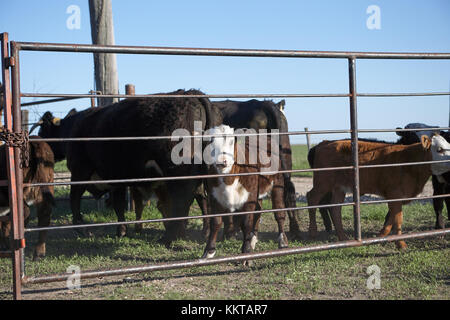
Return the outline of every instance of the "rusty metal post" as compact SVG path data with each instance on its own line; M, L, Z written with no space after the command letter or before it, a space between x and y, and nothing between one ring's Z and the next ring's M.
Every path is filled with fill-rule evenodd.
M22 182L21 177L16 176L19 170L21 172L19 165L18 149L6 146L7 167L7 171L9 183L8 188L9 194L11 233L12 268L13 270L13 296L16 300L21 299L21 294L23 257L21 247L24 232L23 225L20 221L20 207L23 202L17 200L23 198ZM6 129L11 131L16 128L17 119L14 119L12 108L12 103L17 103L18 71L16 67L17 60L17 55L8 56L8 34L4 32L1 36L2 77L4 85L4 123ZM11 94L11 83L9 70L10 66L14 70L14 74L12 78L13 90L13 97ZM19 116L19 132L21 126ZM19 98L19 113L20 111L20 96Z
M356 77L356 58L348 58L349 72L349 76L350 112L351 134L351 141L354 172L353 201L355 203L354 208L354 236L355 240L361 241L361 234L360 211L360 193L359 170L358 147L358 133L357 110L357 100Z
M15 235L15 242L16 246L15 250L18 251L19 260L18 262L20 269L20 280L24 279L24 249L25 245L24 228L24 218L23 195L23 171L20 165L21 161L20 153L21 153L20 148L15 148L14 151L17 192L16 190L18 213L16 223L17 232ZM21 109L20 82L19 55L19 50L15 42L11 41L10 44L10 50L11 56L14 60L14 64L11 65L11 79L12 101L13 132L22 132Z
M93 97L90 98L91 103L91 107L95 107L96 105L95 98ZM97 91L92 90L89 91L90 94L93 94Z

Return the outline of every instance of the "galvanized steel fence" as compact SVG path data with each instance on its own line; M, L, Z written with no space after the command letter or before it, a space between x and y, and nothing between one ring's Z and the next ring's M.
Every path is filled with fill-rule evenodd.
M78 94L22 93L20 85L20 66L19 55L20 51L37 51L166 55L230 56L243 57L310 58L327 58L344 59L348 60L349 92L340 94L311 94L303 93L281 94L223 94L189 95L188 97L217 98L327 98L336 97L349 98L350 116L350 130L291 131L286 133L276 133L282 135L350 133L352 144L352 165L343 167L288 170L276 171L285 173L325 171L334 170L353 170L354 181L353 201L347 203L265 210L247 212L212 214L205 216L194 216L121 222L58 226L25 229L23 213L23 187L31 186L88 184L105 183L123 183L161 181L187 179L200 179L223 176L225 174L133 179L62 182L24 184L22 170L20 166L20 149L10 146L6 147L8 181L0 181L0 185L8 185L10 200L10 220L12 224L11 241L11 251L0 253L0 256L8 256L12 258L13 280L13 294L15 299L21 299L22 283L38 283L67 280L70 274L60 274L28 277L25 273L24 262L25 232L95 227L103 226L210 218L217 216L243 215L251 213L265 213L278 211L305 210L312 208L326 208L338 206L353 206L354 220L354 240L340 242L329 244L289 248L201 260L173 262L150 265L86 272L80 274L80 279L200 266L239 261L264 258L373 244L415 238L421 238L449 234L450 228L367 239L362 239L361 232L360 206L364 204L383 203L404 200L439 198L450 196L450 194L436 196L370 201L360 201L359 169L364 168L429 164L446 161L413 162L378 165L358 165L358 133L379 132L395 132L399 129L358 129L357 104L357 97L449 96L450 92L396 93L358 93L356 87L356 59L450 59L450 53L399 53L312 51L288 50L260 50L128 46L107 46L80 44L67 44L20 42L9 41L7 33L2 33L1 38L2 74L4 86L4 114L5 130L18 133L22 132L21 123L21 97L51 98L40 103L55 102L67 99L86 98L100 98L95 94ZM174 136L151 137L117 137L32 139L36 141L105 141L128 140L170 139ZM149 97L150 95L107 94L100 96L110 98ZM150 97L166 98L187 97L182 95L171 95L157 94ZM400 129L403 131L419 131L424 129ZM450 128L431 128L430 130L446 130ZM253 134L242 134L248 136Z

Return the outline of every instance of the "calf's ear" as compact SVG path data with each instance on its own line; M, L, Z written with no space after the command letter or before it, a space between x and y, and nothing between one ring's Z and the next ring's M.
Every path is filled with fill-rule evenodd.
M421 137L421 141L423 148L428 150L431 146L431 139L426 135L422 135Z

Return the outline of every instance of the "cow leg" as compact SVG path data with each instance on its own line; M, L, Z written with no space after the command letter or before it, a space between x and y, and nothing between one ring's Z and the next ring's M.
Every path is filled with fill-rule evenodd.
M449 221L450 219L450 197L446 197L445 200L447 211L447 217ZM443 228L445 228L445 223L443 220ZM444 192L447 193L445 194L450 193L450 190Z
M387 236L391 232L394 221L393 217L395 216L392 214L391 207L393 203L388 203L389 210L385 218L384 224L382 229L381 229L379 233L379 237L383 237Z
M278 244L279 248L284 248L288 246L288 240L284 230L284 225L286 213L285 211L278 211L274 213L278 226ZM281 209L285 208L283 199L284 199L283 193L284 191L282 187L275 185L272 190L272 207L275 209Z
M450 221L450 197L445 197L447 198L444 198L446 204L447 212L447 216ZM450 194L450 184L445 183L443 194ZM445 228L445 222L443 218L442 228Z
M142 217L143 210L144 208L143 197L140 191L136 188L131 187L130 190L130 196L134 202L134 206L136 218L137 221L140 221ZM139 223L135 224L135 232L137 233L141 233L143 229L143 225L142 223Z
M124 215L126 207L126 187L117 187L112 190L113 205L119 222L125 222L125 215ZM126 236L127 229L126 225L119 225L117 228L117 235L118 237L122 237Z
M80 225L85 224L80 210L81 204L81 198L83 194L86 190L85 186L81 185L71 185L70 192L70 204L73 217L72 218L72 223L75 225ZM78 228L74 230L82 236L89 236L87 237L93 236L91 232L85 229L78 229Z
M333 223L335 227L336 233L338 237L339 241L343 241L348 240L348 238L345 233L343 228L342 221L342 217L341 212L342 208L341 206L331 207L331 218ZM331 203L334 204L339 204L343 202L344 202L345 198L345 194L346 193L341 190L336 190L336 189L332 192Z
M5 251L9 250L10 246L10 235L11 223L8 221L2 221L4 222L0 222L0 251Z
M207 216L209 214L208 207L208 203L206 198L204 194L197 192L196 193L194 197L197 202L199 206L203 216ZM209 228L210 224L208 218L204 218L203 221L202 235L207 239L209 235L210 230Z
M254 214L251 213L246 215L235 217L240 221L240 225L243 235L243 243L241 249L241 253L248 253L252 252L255 248L257 240L257 236L254 233L254 225L255 227L254 218ZM250 201L243 206L242 211L255 211L256 205L256 201ZM247 266L251 265L251 261L244 261L243 264Z
M314 240L317 236L317 231L316 212L316 208L310 208L309 210L308 208L309 214L309 238ZM317 206L320 200L320 195L317 191L317 189L313 187L306 195L307 201L308 206Z
M284 178L285 187L284 196L284 203L286 208L296 208L296 199L295 188L290 178ZM299 224L297 218L297 210L288 210L287 212L289 219L289 233L292 239L302 240L300 232Z
M168 217L187 217L189 213L189 209L194 199L194 193L199 183L194 181L190 181L185 183L175 182L167 182L166 208L168 208ZM173 240L185 237L185 223L184 219L179 221L175 221L165 222L166 230L164 235L160 242L168 246Z
M261 220L261 213L256 213L254 214L253 223L253 231L256 236L257 237L259 229L259 225ZM258 200L258 202L255 209L257 211L262 210L262 200Z
M331 209L329 208L320 208L319 211L321 215L325 228L328 233L332 233L332 222L330 216L331 218ZM331 203L332 193L328 193L323 197L319 203L321 205L326 205Z
M36 208L38 219L38 227L48 227L50 224L52 208L50 203L43 202L36 204ZM38 242L35 248L33 256L33 260L38 260L46 255L46 245L47 231L39 231Z
M444 219L443 218L442 214L444 199L442 198L433 198L433 206L436 216L436 217L435 229L441 229L445 227ZM437 176L433 175L432 174L433 195L440 195L445 194L444 191L445 184L438 181ZM447 209L448 211L448 207L447 205Z
M402 204L399 202L400 203L395 203L390 210L393 214L393 219L392 217L393 223L393 230L394 234L399 235L403 234L402 233L401 228L403 220ZM405 242L406 241L400 240L395 242L398 249L405 249L407 246Z
M210 225L210 231L208 240L202 256L202 259L206 259L213 258L216 252L216 243L218 234L222 225L222 217L214 217L209 219ZM213 210L214 213L218 213L216 210L217 206L212 206Z

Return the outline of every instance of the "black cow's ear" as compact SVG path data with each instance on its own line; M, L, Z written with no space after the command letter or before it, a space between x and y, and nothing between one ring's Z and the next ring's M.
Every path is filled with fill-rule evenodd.
M403 137L405 135L406 131L396 131L396 134L401 137ZM398 127L395 129L400 130L404 128Z
M65 117L66 118L73 115L77 113L76 109L74 108L73 107Z
M284 110L285 105L285 101L284 99L282 100L281 101L277 103L277 107L278 106L280 110Z
M46 112L45 112L41 119L43 123L52 123L54 118L52 113L48 111Z

